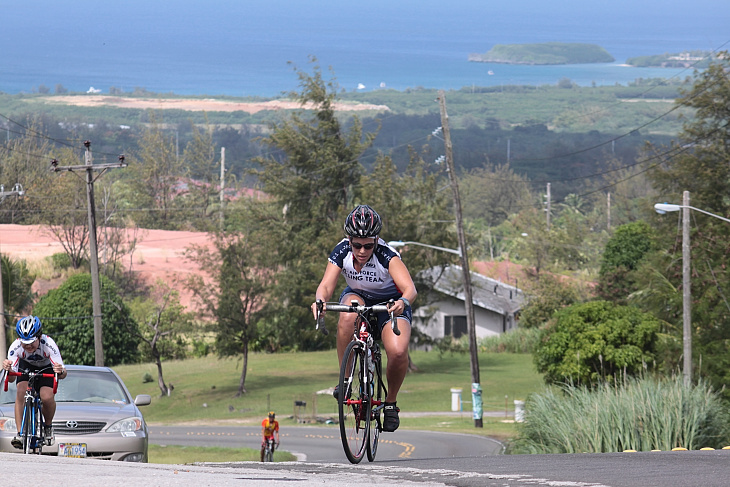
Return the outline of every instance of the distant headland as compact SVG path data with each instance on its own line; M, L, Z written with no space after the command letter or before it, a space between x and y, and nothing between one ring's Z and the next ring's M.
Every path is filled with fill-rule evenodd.
M637 67L655 67L678 68L692 68L702 69L707 68L716 57L711 51L694 50L671 54L667 53L659 55L643 56L634 57L627 59L626 64Z
M616 60L603 47L594 44L549 42L536 44L497 44L485 54L471 53L467 60L471 62L480 62L510 64L543 65L600 63L609 63Z

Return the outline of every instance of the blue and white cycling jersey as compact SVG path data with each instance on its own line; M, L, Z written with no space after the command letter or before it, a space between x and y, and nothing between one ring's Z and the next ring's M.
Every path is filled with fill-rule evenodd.
M7 357L12 363L11 370L18 373L18 367L21 360L25 361L33 370L39 370L50 365L60 364L63 365L63 361L57 345L53 339L49 336L42 334L40 338L38 349L31 353L27 352L22 346L20 339L16 339L11 345L8 351Z
M399 253L382 239L378 237L378 244L370 259L363 267L360 273L354 267L354 258L349 240L345 238L337 244L327 260L341 269L341 273L345 278L348 286L366 298L378 302L384 302L391 298L396 299L402 295L402 291L399 290L389 272L390 261L394 257L400 257Z

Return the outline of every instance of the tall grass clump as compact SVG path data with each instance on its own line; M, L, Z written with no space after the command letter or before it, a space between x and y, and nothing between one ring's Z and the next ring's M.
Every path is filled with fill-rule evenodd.
M685 387L680 376L669 379L629 378L619 385L603 384L591 389L569 385L528 396L525 407L525 422L519 426L517 439L511 447L511 453L580 453L665 450L681 447L691 450L705 447L720 448L729 444L728 415L719 396L703 381L696 385Z
M479 345L480 351L492 353L531 353L540 339L540 335L541 331L537 328L518 328L511 331L498 335L486 337L480 340Z
M532 353L539 342L541 330L534 328L517 328L509 332L483 338L478 341L478 348L480 352L495 353ZM446 336L433 342L434 349L441 354L448 353L465 353L469 352L469 336L466 334L457 339L450 336Z

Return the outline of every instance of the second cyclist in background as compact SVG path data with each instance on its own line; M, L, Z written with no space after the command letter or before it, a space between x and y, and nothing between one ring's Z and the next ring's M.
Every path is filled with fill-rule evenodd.
M10 346L7 355L7 359L3 361L2 368L7 371L11 370L15 372L28 370L34 372L40 371L51 366L60 379L66 378L67 374L58 346L52 338L42 333L42 324L39 318L35 316L27 316L17 321L16 330L18 337ZM42 411L45 422L45 438L53 440L52 422L56 409L56 404L53 392L53 378L39 378L40 383L39 392L42 402ZM17 389L15 404L15 417L17 428L21 428L25 393L28 386L28 375L17 377ZM10 441L15 448L22 449L22 442L20 432ZM15 381L16 377L8 377L9 382Z
M272 441L276 435L275 441L277 448L279 444L279 423L275 419L275 411L270 411L267 418L262 421L262 433L261 456L261 462L265 461L264 460L264 454L267 440L271 439Z
M418 294L409 272L397 251L379 237L383 222L377 212L367 205L358 205L347 217L344 224L345 238L338 243L330 254L325 272L316 292L316 300L325 302L330 299L336 287L340 274L344 276L347 285L339 299L340 304L350 305L353 301L370 306L395 300L392 309L397 317L400 335L396 336L387 324L390 320L389 313L379 313L378 324L381 331L381 339L387 355L386 375L388 390L383 411L384 417L383 431L392 432L399 427L399 409L396 403L398 393L407 372L411 317L411 304ZM337 334L338 364L342 361L345 350L353 335L356 313L340 313ZM316 301L312 306L313 316L317 318ZM334 394L338 398L337 387Z

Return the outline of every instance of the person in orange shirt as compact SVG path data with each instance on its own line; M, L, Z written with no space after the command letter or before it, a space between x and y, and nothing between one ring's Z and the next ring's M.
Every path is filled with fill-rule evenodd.
M280 439L279 436L279 423L275 419L275 411L270 411L267 418L262 421L262 438L261 450L260 454L262 463L264 460L264 455L266 444L267 439L274 439L274 435L276 436L275 441L275 447L278 448Z

